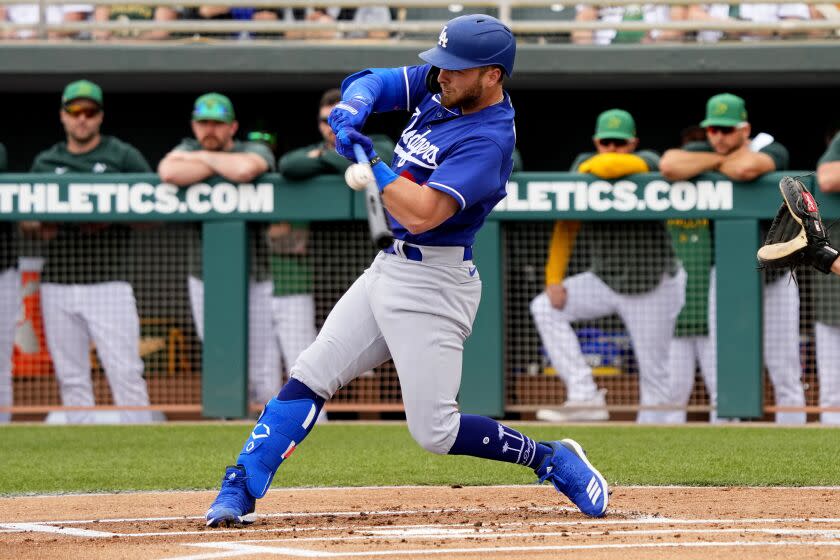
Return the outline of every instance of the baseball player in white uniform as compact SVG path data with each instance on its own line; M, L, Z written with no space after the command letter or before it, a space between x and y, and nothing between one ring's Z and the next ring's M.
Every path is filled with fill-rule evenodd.
M17 315L21 301L20 273L15 266L14 243L12 231L13 224L8 223L0 223L0 409L11 407L13 401L12 378L12 356ZM10 421L12 413L0 411L0 423L5 423Z
M90 348L92 341L107 377L115 405L126 407L148 407L150 402L144 377L144 363L139 353L140 325L133 288L127 280L128 227L117 224L80 224L72 223L52 224L29 222L30 233L47 241L45 266L42 273L41 296L45 336L54 365L63 405L70 407L92 407L95 403L91 373ZM151 169L142 154L134 147L114 137L102 135L100 130L104 117L103 95L100 86L86 80L69 83L63 91L60 116L67 138L35 156L30 171L44 173L150 173ZM67 411L66 420L73 423L111 422L111 418L92 410ZM156 416L149 410L121 410L118 421L129 423L152 422Z
M420 54L426 65L364 70L346 78L342 85L342 102L332 110L329 121L337 137L336 150L354 161L354 146L361 146L369 159L396 241L377 258L335 305L317 338L292 367L291 378L276 398L269 401L234 465L226 469L220 493L206 514L208 526L251 522L256 500L264 496L279 466L306 437L326 399L362 373L393 357L401 383L408 429L419 445L434 453L473 456L520 464L534 470L540 481L548 480L589 516L603 516L608 502L607 482L589 462L579 444L571 440L540 443L487 417L459 413L456 399L460 384L463 344L471 331L481 292L481 281L472 258L472 243L486 216L505 195L515 141L513 106L501 83L512 73L516 46L512 32L494 17L470 14L449 21L439 35L437 46ZM397 145L391 168L382 161L361 129L371 112L406 110L410 119Z
M760 133L750 138L751 129L743 98L729 93L723 93L711 97L707 102L706 117L699 125L706 129L707 141L692 142L680 148L668 150L662 157L659 168L666 178L673 181L687 179L707 171L717 171L737 181L751 181L768 172L785 169L789 161L787 149L768 134ZM797 286L784 275L774 271L767 271L763 284L763 348L764 360L774 389L776 405L787 407L805 407L805 398L799 352L799 295ZM805 424L806 412L782 411L775 414L776 422L782 424ZM711 289L708 307L713 310L716 306L715 290ZM709 385L708 391L715 399L716 387Z

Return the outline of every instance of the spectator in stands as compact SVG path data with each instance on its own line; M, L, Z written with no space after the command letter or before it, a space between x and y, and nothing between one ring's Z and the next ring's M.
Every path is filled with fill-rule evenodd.
M760 133L751 139L752 131L743 99L733 94L723 93L711 97L707 103L706 118L699 124L706 129L707 141L687 144L681 148L668 150L663 156L660 165L661 173L671 181L688 179L705 172L717 171L737 182L750 182L767 173L788 168L788 150L767 133ZM799 352L799 296L797 287L784 273L767 271L764 275L763 299L764 303L764 359L774 388L777 406L804 407L805 401ZM804 412L776 412L776 423L801 424L807 420ZM710 395L716 394L716 387L708 387ZM713 309L717 302L709 301L709 308ZM714 327L710 327L710 336L714 337ZM714 287L710 291L714 297Z
M745 3L743 4L692 4L687 9L687 19L694 21L743 21L759 23L776 23L785 20L799 20L822 19L823 17L814 5L802 3L773 4L767 3L760 4ZM790 34L781 30L773 31L725 32L710 30L705 30L697 32L697 41L702 42L716 42L725 38L746 40L767 39L776 36L785 36ZM817 37L826 36L824 31L816 31L806 34L811 37Z
M58 24L64 22L74 22L88 20L93 11L93 6L88 4L67 4L61 5L51 4L46 6L45 17L47 24ZM23 24L36 24L40 21L39 4L11 4L0 7L0 21ZM7 33L3 38L29 39L37 37L37 30L21 30ZM48 37L55 38L66 36L66 34L51 32Z
M90 344L92 339L108 380L116 406L149 406L149 399L143 375L144 365L139 353L140 325L132 286L125 280L128 233L127 227L109 223L63 224L30 222L23 225L24 231L46 241L46 260L42 274L41 299L46 340L53 362L63 405L77 407L92 407L95 403L91 377ZM136 148L114 137L102 135L100 131L104 116L102 89L86 79L69 83L62 93L60 117L67 139L36 155L31 167L32 172L61 174L70 173L152 173L150 166ZM150 411L125 411L120 413L121 422L148 422L154 418ZM67 421L74 423L96 422L100 417L90 411L67 411Z
M356 8L324 7L320 8L286 8L283 12L283 20L288 21L300 21L329 23L339 21L353 22L355 24L384 24L393 20L391 10L386 6L363 6ZM342 34L331 31L291 31L286 33L286 39L331 39L340 38ZM386 31L375 31L371 32L357 31L347 34L348 38L387 38L390 34Z
M685 19L686 9L682 6L673 6L650 4L626 6L610 6L578 5L575 21L591 21L614 22L643 21L652 24ZM649 43L681 40L682 32L661 30L641 31L619 31L606 29L604 30L581 30L572 32L572 42L579 44L588 44L605 45L619 43Z
M540 411L538 418L559 422L608 420L604 390L599 390L592 377L592 369L585 360L571 323L575 321L596 319L616 313L621 317L629 332L639 367L639 389L641 407L674 405L668 368L668 348L675 321L684 300L685 272L678 266L663 222L599 222L595 224L559 221L554 226L546 272L546 289L531 302L531 313L551 363L566 383L567 401L556 411ZM598 115L593 141L596 151L580 154L571 166L571 172L588 173L601 179L612 180L632 174L657 171L659 155L651 151L636 151L639 142L633 117L626 110L612 109ZM587 241L591 253L589 271L563 279L575 239ZM641 423L659 423L666 419L665 412L642 409L636 419Z
M830 275L814 274L814 291L816 321L815 328L817 365L819 380L819 407L840 407L840 278L835 274ZM840 131L829 142L827 149L818 161L817 179L820 190L830 196L840 193ZM840 424L840 412L821 412L820 421L827 424Z
M160 6L156 8L154 19L158 21L191 20L199 21L210 20L278 20L283 10L267 8L240 7L228 6L205 5L194 7L168 7ZM255 35L245 31L234 33L203 32L201 36L211 38L229 38L250 39ZM157 31L154 38L164 38L170 36L184 36L183 33L170 34L166 32ZM200 35L198 33L189 35Z
M113 5L98 5L94 11L94 20L98 22L117 21L121 22L134 21L167 21L177 19L177 13L169 8L137 4L115 4ZM148 40L165 39L168 35L165 31L155 30L154 31L136 32L138 31L120 32L100 31L94 32L94 39L107 39L113 37L124 38L135 38Z
M13 233L13 224L4 220L0 225L0 408L12 406L12 380L11 376L14 335L18 309L20 301L20 277L16 267L17 255L15 249L15 241ZM0 142L0 172L6 171L7 165L7 155L4 145ZM10 419L12 414L5 412L0 412L0 423L7 423Z
M270 149L261 143L239 141L234 138L238 128L233 106L228 97L218 93L209 93L201 96L195 101L191 124L194 138L186 138L164 157L157 169L162 181L184 187L213 178L219 178L236 183L251 183L261 174L275 169L275 161ZM249 397L252 402L261 402L272 397L279 388L278 372L272 371L267 346L271 341L271 305L272 283L269 278L268 253L263 227L254 225L251 229L251 280L249 288ZM187 284L197 333L202 340L204 336L204 285L200 268L193 270ZM193 250L200 254L199 236L195 234Z

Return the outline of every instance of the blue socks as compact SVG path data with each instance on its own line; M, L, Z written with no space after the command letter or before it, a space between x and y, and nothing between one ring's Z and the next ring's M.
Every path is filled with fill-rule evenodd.
M551 448L543 444L538 443L517 431L501 424L490 418L475 415L461 414L460 421L460 426L455 442L448 453L452 455L467 455L482 458L518 464L536 469L541 465L545 457L552 454Z
M290 378L288 382L283 387L277 397L277 400L284 401L304 399L312 400L316 405L319 413L325 403L324 399L313 392L308 386L294 378Z

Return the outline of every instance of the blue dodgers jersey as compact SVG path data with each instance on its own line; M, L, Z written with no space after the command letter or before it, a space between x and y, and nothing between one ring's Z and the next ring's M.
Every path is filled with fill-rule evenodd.
M396 101L386 109L407 109L411 116L396 145L391 167L394 172L417 183L447 193L458 202L461 210L436 228L414 236L389 215L394 237L410 243L435 246L470 246L489 213L506 194L506 184L513 168L512 154L515 144L514 108L506 92L503 101L475 113L462 115L460 109L450 110L440 104L440 95L430 93L425 84L430 65L423 65L373 71L381 76L386 86L398 91L388 91L387 98ZM353 79L369 72L365 71L348 78L343 88Z

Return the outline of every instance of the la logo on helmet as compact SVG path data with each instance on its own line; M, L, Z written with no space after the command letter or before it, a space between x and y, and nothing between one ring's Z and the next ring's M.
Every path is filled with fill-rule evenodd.
M444 26L444 27L439 36L438 43L442 48L446 48L448 42L448 38L446 32L447 26Z

